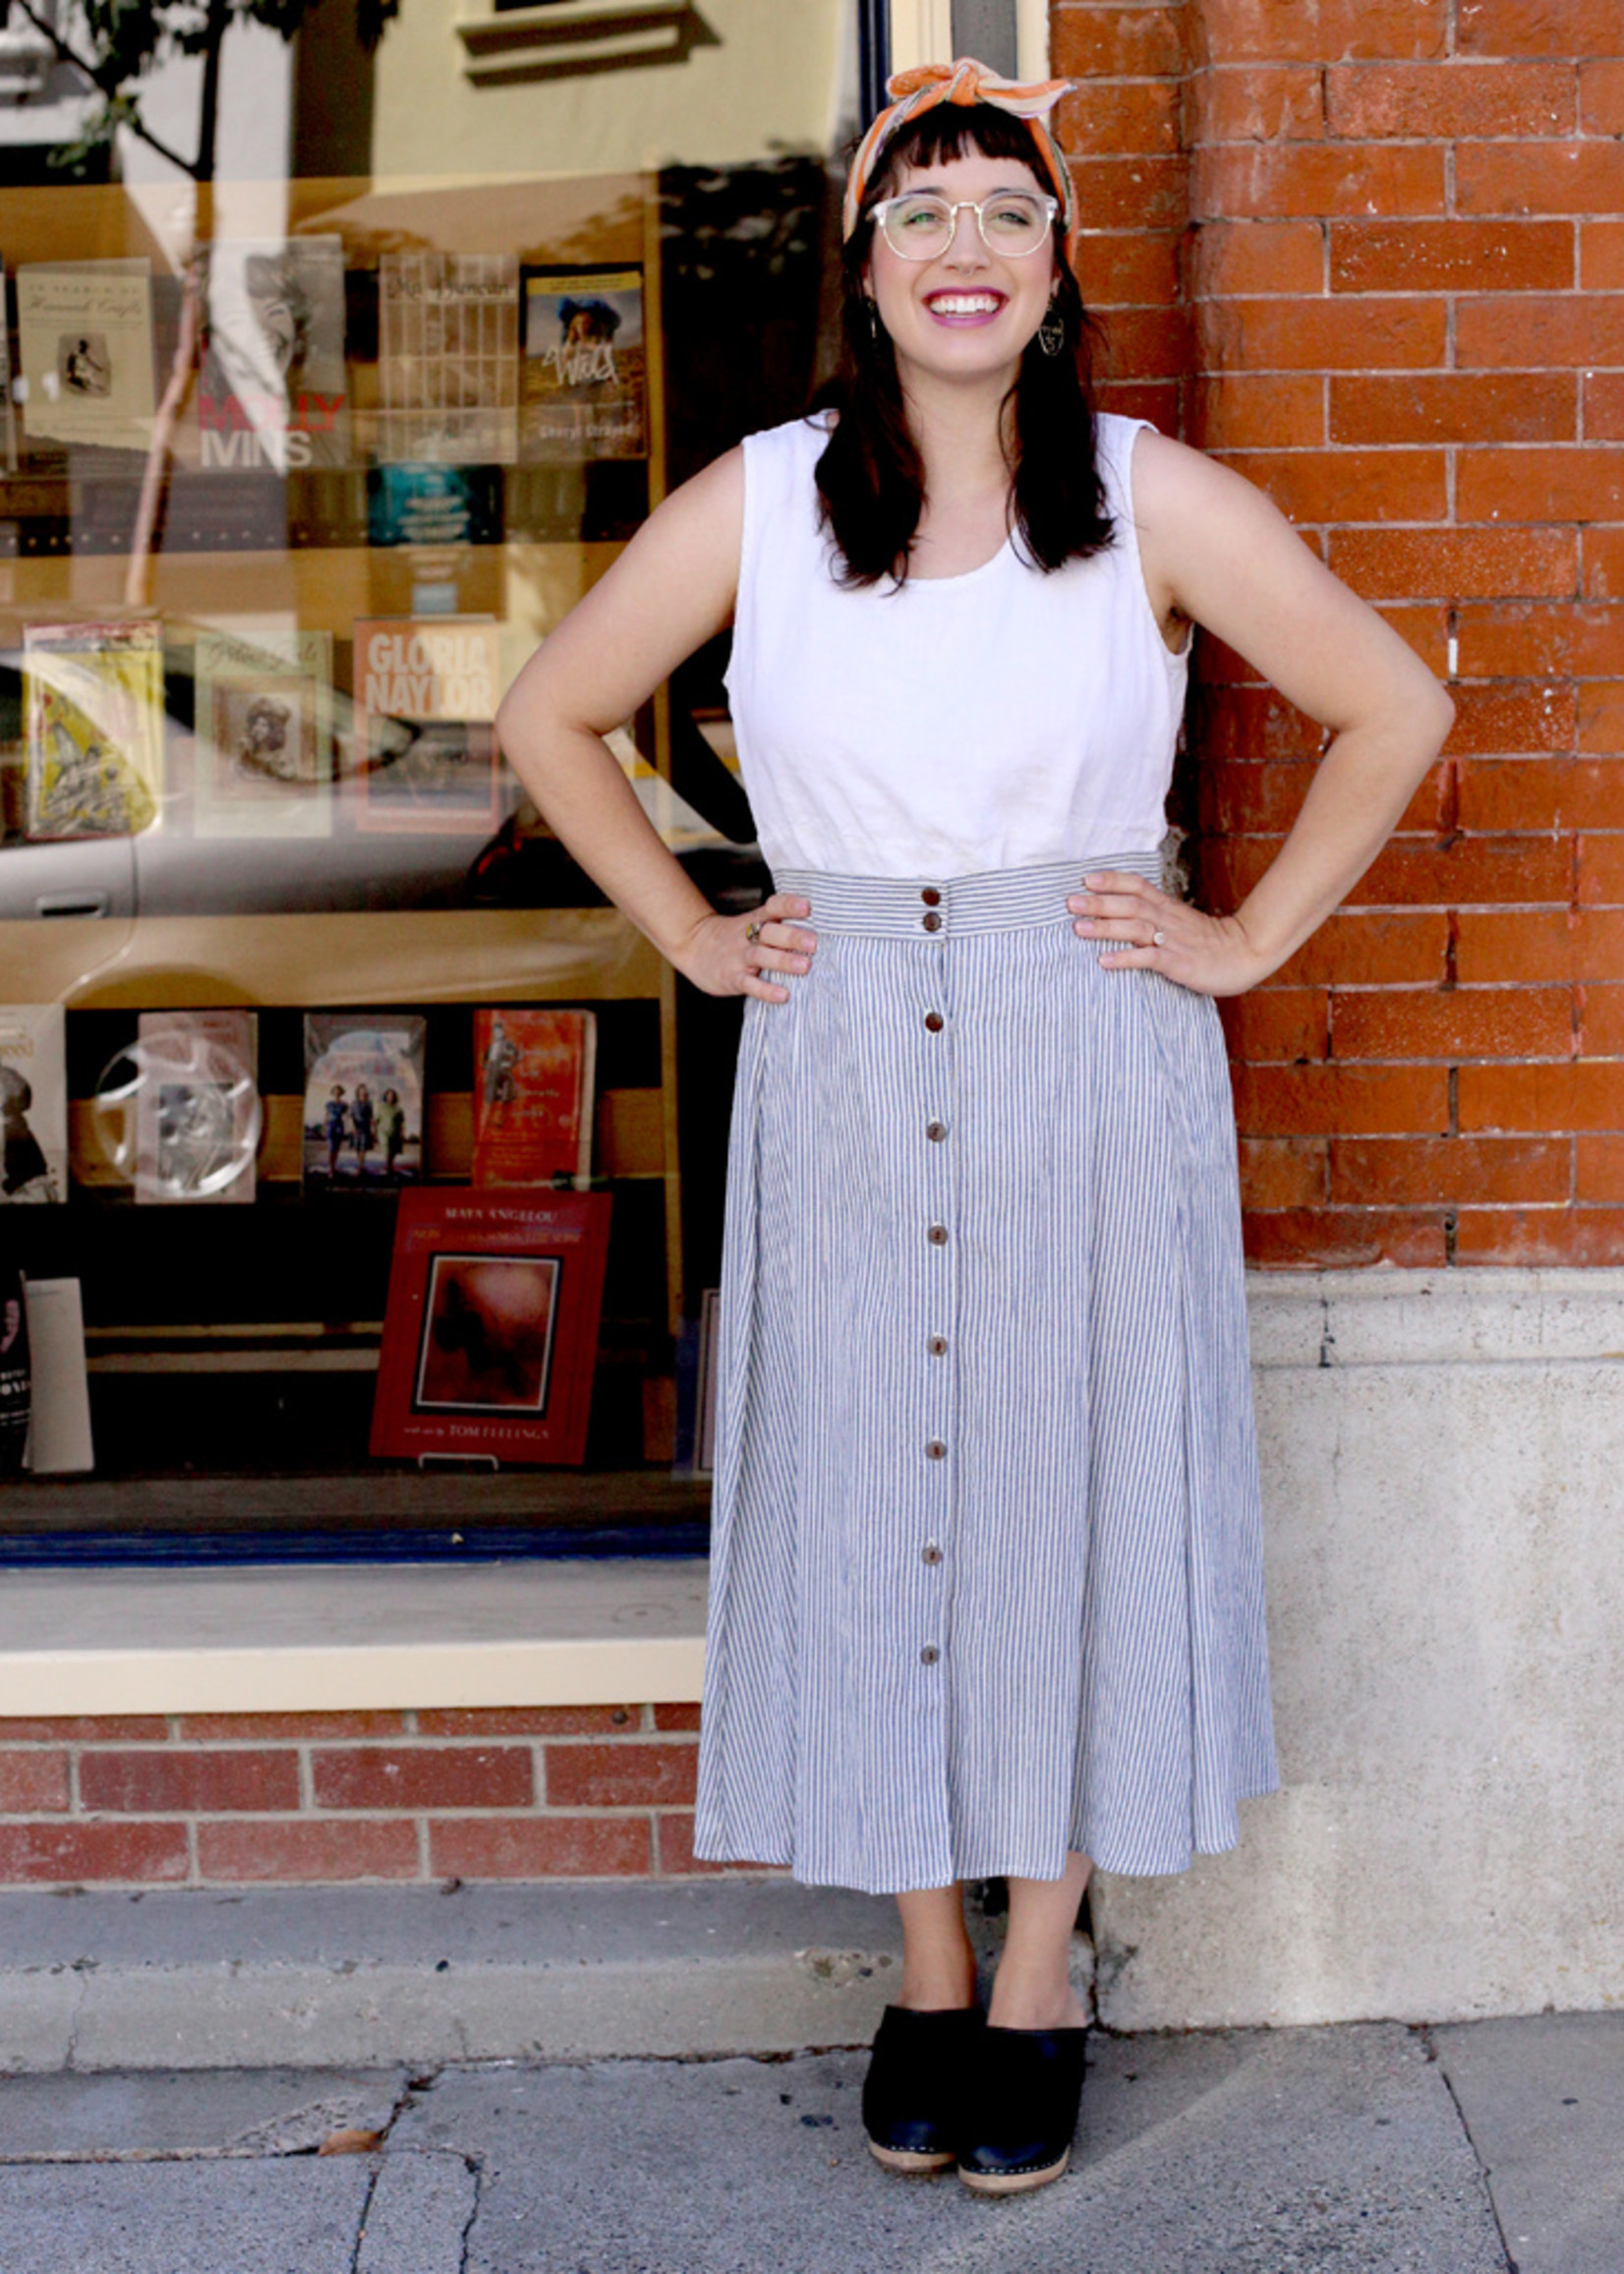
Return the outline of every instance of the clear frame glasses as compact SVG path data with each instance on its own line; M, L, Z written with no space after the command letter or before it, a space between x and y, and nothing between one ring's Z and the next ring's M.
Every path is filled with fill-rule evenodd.
M892 250L904 259L921 261L939 257L952 246L961 210L973 211L983 245L994 255L1018 258L1031 254L1047 242L1060 205L1052 195L1020 191L996 192L982 201L952 201L934 192L905 193L880 201L870 212Z

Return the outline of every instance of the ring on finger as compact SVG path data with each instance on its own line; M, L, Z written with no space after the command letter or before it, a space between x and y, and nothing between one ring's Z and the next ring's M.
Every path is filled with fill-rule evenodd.
M763 928L763 923L757 919L746 925L745 936L747 943L754 945L759 941Z
M1166 935L1164 930L1157 928L1152 931L1151 946L1159 948L1165 945Z

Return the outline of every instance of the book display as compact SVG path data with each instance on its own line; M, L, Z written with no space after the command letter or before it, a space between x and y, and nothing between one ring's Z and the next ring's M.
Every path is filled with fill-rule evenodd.
M25 264L17 273L24 441L29 454L67 444L145 452L151 443L156 403L150 264L145 259Z
M68 1192L68 1145L65 1069L65 1015L60 1008L45 1006L0 1006L0 1128L3 1132L3 1153L0 1157L0 1205L66 1201Z
M426 1021L421 1018L373 1014L326 1014L307 1016L304 1137L304 1177L306 1193L339 1195L382 1195L421 1181L424 1171Z
M38 840L91 836L134 837L156 821L163 777L163 670L160 632L155 624L145 621L26 625L23 636L27 724L27 836Z
M546 463L584 463L603 458L639 457L647 454L647 364L641 273L635 270L581 274L567 278L533 274L525 278L525 347L519 445L524 459Z
M538 1185L561 1177L585 1188L591 1172L597 1023L591 1012L508 1010L476 1011L474 1022L475 1058L473 1179L481 1187Z
M493 723L499 692L498 634L494 623L410 620L359 622L355 627L357 770L361 787L360 823L367 830L469 833L488 838L499 819L498 762Z
M257 1018L251 1011L144 1012L138 1020L135 1193L137 1203L252 1203L256 1195L256 1157L261 1126L257 1079Z
M196 636L195 829L199 836L325 836L330 828L332 642L326 632L267 630L250 636L207 630Z
M201 466L224 469L340 467L350 464L345 330L345 275L342 240L335 236L314 236L273 243L215 242L200 256L203 315L197 397L197 456Z

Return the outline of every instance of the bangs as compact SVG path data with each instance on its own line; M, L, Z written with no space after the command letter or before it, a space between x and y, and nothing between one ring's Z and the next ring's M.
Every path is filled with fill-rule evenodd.
M899 130L886 148L881 165L864 201L866 207L891 192L900 168L951 162L968 153L1019 162L1042 186L1053 187L1035 137L1022 120L994 105L938 103Z

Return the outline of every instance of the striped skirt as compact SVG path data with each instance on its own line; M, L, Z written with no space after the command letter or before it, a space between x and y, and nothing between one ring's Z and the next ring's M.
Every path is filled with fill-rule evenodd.
M1237 1842L1237 1799L1275 1788L1233 1111L1216 1005L1146 970L1104 970L1064 907L1081 865L917 883L801 873L775 880L809 900L819 947L786 1005L747 1002L733 1111L722 1282L714 1525L695 1835L699 1858L787 1864L797 1880L888 1894L997 1874L1059 1878L1073 1849L1112 1872L1166 1874ZM1156 873L1153 855L1087 863Z

